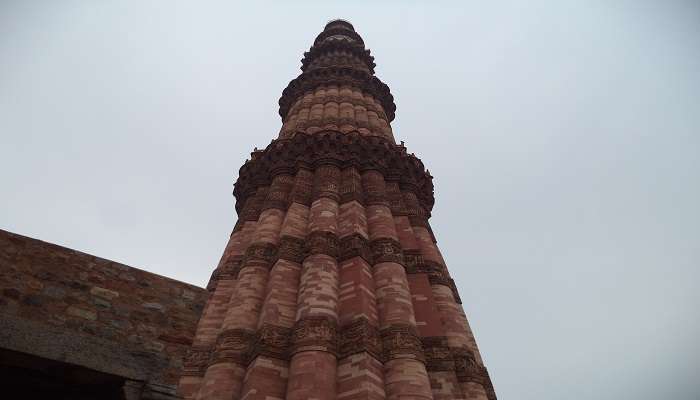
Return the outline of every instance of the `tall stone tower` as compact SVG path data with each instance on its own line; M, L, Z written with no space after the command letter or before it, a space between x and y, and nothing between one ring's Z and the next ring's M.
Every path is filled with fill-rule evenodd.
M286 87L279 102L283 124L278 137L263 150L255 150L243 166L234 188L238 221L208 286L211 296L202 315L192 348L184 364L179 390L185 399L292 399L495 399L495 394L464 313L457 290L438 249L428 219L434 202L432 178L417 157L395 142L390 124L396 108L388 86L374 76L374 59L350 23L340 20L328 22L302 60L301 74Z

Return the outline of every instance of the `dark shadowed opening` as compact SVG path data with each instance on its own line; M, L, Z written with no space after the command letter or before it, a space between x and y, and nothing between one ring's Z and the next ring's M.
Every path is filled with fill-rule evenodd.
M117 376L62 362L4 349L0 349L0 374L4 393L9 394L8 398L39 399L72 399L76 400L89 399L120 400L124 399L123 388L125 381L124 377Z

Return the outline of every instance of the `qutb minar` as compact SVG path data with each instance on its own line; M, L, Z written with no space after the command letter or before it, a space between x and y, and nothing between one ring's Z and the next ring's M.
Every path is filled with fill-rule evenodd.
M465 315L458 292L441 255L428 221L434 202L432 178L420 160L395 141L391 126L396 108L388 87L374 75L374 59L350 23L337 19L326 25L302 60L301 74L289 83L278 103L283 124L278 137L263 150L255 150L240 170L234 190L238 220L207 288L212 293L203 311L190 352L185 359L179 389L185 399L227 400L312 399L496 399L495 393Z

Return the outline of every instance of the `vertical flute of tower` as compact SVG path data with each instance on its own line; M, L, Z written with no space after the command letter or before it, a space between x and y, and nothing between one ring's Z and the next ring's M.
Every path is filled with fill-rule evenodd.
M291 202L281 227L278 258L271 270L266 291L266 295L258 324L258 342L256 346L260 351L252 356L245 378L241 398L252 400L264 400L274 398L284 398L289 370L286 358L288 343L296 319L297 299L304 243L306 237L309 213L308 196L302 194L307 191L305 187L311 176L311 171L301 168L294 179L289 175L281 175L278 187L272 189L272 193L280 193L279 204L283 209L286 205L285 198L289 186L294 185L290 195Z
M381 106L373 96L364 94L358 89L350 85L332 85L322 86L306 94L292 105L279 134L279 138L286 138L298 132L313 133L325 130L334 130L342 132L356 131L363 135L384 137L393 141L393 134L386 115Z
M381 350L379 346L379 317L377 307L376 290L372 273L372 258L366 252L360 251L369 240L368 225L364 203L364 196L360 172L356 166L350 166L342 171L341 200L339 226L339 237L341 253L339 257L340 265L340 307L339 326L344 338L354 337L354 341L340 341L337 381L338 399L363 399L380 400L386 398L385 384Z
M400 256L401 250L391 211L388 206L384 177L379 171L369 170L362 175L363 188L366 194L367 214L371 251L375 254L373 269L380 320L380 331L384 343L389 344L386 354L385 368L387 397L391 399L410 398L421 399L432 399L429 381L425 367L416 325L416 321L406 273Z
M268 275L279 240L280 229L285 212L267 204L274 203L276 195L266 187L260 187L255 195L265 199L264 208L260 213L257 225L239 272L234 292L228 304L228 309L219 334L219 341L212 357L211 365L207 368L198 397L202 399L229 399L239 396L248 359L246 352L248 345L257 336L258 317L264 298ZM279 175L274 178L272 187L285 176Z
M314 176L313 199L309 214L308 235L306 239L307 255L303 262L297 301L297 310L295 327L292 337L292 350L286 399L299 400L315 398L324 399L331 399L335 397L336 370L337 366L335 338L337 334L338 312L338 279L337 244L339 187L340 172L338 166L331 164L321 164L316 168Z
M302 60L302 74L288 84L279 102L283 125L278 138L263 150L255 150L240 170L234 191L239 219L208 288L212 293L198 327L192 348L185 361L179 390L185 399L406 399L496 399L455 287L428 222L434 201L432 178L419 159L395 143L390 124L396 109L388 87L374 76L374 62L352 25L344 21L331 21Z
M419 265L425 265L422 253L408 216L402 215L401 210L393 209L395 222L409 271L409 284L412 295L418 326L418 330L426 356L428 372L434 400L451 399L464 399L461 388L454 370L454 361L445 356L451 352L431 285L429 274L421 268L415 268ZM391 190L397 198L402 198L399 186L392 182Z
M228 308L230 297L234 292L239 270L243 259L243 255L249 245L257 224L257 217L260 210L255 208L259 201L259 196L251 196L239 213L239 220L230 238L218 265L214 272L207 288L212 294L206 304L198 325L194 340L183 369L182 376L179 387L182 396L187 399L193 399L197 397L203 377L221 331L222 324Z

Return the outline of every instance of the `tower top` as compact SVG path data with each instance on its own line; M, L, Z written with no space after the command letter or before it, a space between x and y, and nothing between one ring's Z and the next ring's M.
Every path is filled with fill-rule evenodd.
M349 21L342 19L333 19L328 22L324 28L324 30L329 29L329 27L340 26L347 28L353 31L354 31L354 27Z
M342 39L352 43L363 45L363 40L355 30L353 25L346 20L340 19L335 19L328 22L325 26L323 31L319 34L314 42L314 47L326 41L333 39Z
M396 107L388 86L379 80L374 74L375 62L370 50L365 48L364 41L350 22L340 19L335 19L326 23L322 32L317 35L309 51L305 52L301 64L302 73L296 78L290 82L279 101L280 108L279 113L284 123L292 106L304 95L315 90L319 87L331 85L352 87L361 90L364 94L372 96L382 107L381 114L386 114L387 123L394 119Z

